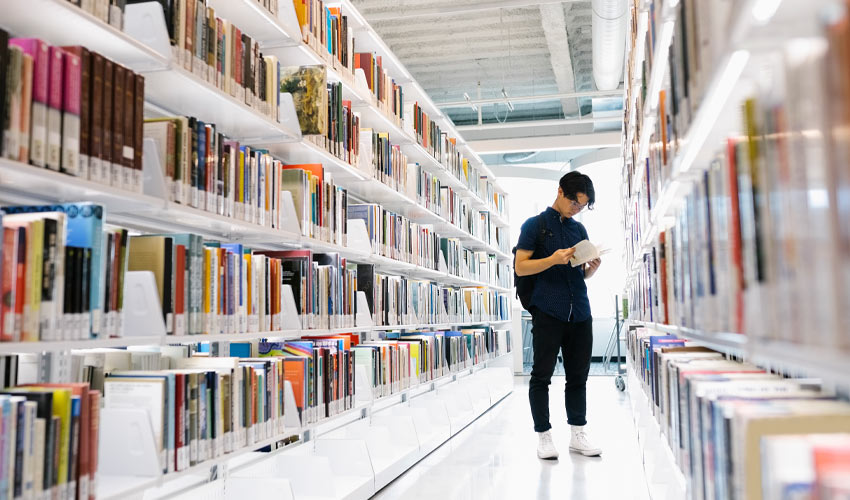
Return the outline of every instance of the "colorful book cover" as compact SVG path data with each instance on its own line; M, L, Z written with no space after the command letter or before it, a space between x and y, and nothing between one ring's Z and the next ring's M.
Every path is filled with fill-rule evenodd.
M280 92L292 94L302 133L306 135L326 135L328 130L327 113L328 100L327 89L327 69L323 66L298 66L294 67L282 67L280 71Z
M104 280L105 274L105 259L101 258L104 250L103 239L104 207L99 204L87 202L51 205L3 207L6 213L55 212L63 212L66 216L67 229L65 244L69 247L86 248L91 249L92 260L91 276L89 290L89 302L91 309L88 331L91 337L96 337L100 334L101 316L103 309L103 297L105 286Z

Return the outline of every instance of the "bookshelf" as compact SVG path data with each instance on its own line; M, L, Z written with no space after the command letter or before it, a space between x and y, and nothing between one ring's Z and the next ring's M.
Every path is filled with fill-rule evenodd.
M773 431L757 439L765 454L724 458L716 433L722 429L702 421L681 432L704 433L701 444L716 458L710 464L687 444L677 443L675 416L667 409L668 397L708 416L721 404L707 401L764 399L764 413L782 407L798 419L796 428L781 431L805 436L824 431L799 416L817 405L783 406L781 395L755 396L757 390L772 391L770 383L790 383L802 398L819 397L830 400L826 413L832 417L846 411L846 388L850 386L846 339L847 257L845 231L820 229L847 221L846 206L837 201L846 188L838 129L845 127L838 115L847 101L829 68L840 66L837 39L846 32L846 10L836 8L841 2L763 1L719 2L709 10L696 0L633 2L630 25L623 180L623 219L628 257L625 288L629 301L629 394L644 460L644 471L651 498L708 497L715 484L734 480L742 498L758 498L762 488L774 487L775 497L787 478L767 465ZM806 242L822 247L824 258L816 260L817 275L805 280L792 252ZM770 421L770 416L730 402L726 418ZM672 378L667 387L660 382L675 372L698 395L688 403ZM762 386L760 381L738 381L746 370L770 380ZM687 365L718 376L717 381L702 380ZM694 28L702 31L701 42L691 45ZM725 466L736 469L723 477L714 473ZM712 353L685 352L691 348L709 348ZM700 356L719 356L714 366ZM848 432L843 426L827 432Z
M439 367L441 376L392 382L410 387L382 389L390 393L377 397L365 368L353 364L355 350L348 350L353 370L346 378L358 391L331 402L342 408L342 398L351 397L351 407L335 412L321 406L303 411L327 411L330 416L302 420L290 380L262 393L267 398L279 399L283 415L264 413L248 431L253 436L222 454L213 453L191 465L167 473L120 469L126 458L114 444L124 441L122 413L109 410L101 415L100 468L97 474L96 498L104 499L175 497L189 493L202 496L256 475L258 470L286 460L302 461L321 471L327 462L357 455L361 459L357 484L336 485L341 498L367 498L446 441L511 392L513 386L506 333L512 321L482 314L484 320L334 328L292 328L284 320L282 329L200 335L151 335L75 340L0 342L0 356L38 355L57 360L73 351L98 352L125 346L137 353L202 343L254 343L258 340L320 342L327 338L355 334L364 342L382 341L381 332L411 332L486 328L488 337L470 337L469 358ZM227 138L264 149L285 163L321 163L337 185L359 202L378 203L416 223L431 225L439 236L458 239L465 249L489 253L497 264L510 262L511 254L479 236L470 233L448 220L302 136L291 96L282 93L278 115L218 86L211 74L188 69L170 44L165 21L158 3L127 5L120 30L65 0L14 0L4 5L0 27L16 36L38 37L53 45L82 45L145 76L145 118L185 115L214 123ZM231 242L266 251L305 249L336 254L354 264L372 264L376 273L432 282L457 291L463 305L463 289L510 294L512 289L439 269L429 269L373 253L362 225L350 224L347 246L301 235L292 201L282 200L286 222L275 229L168 200L154 140L145 140L143 159L144 188L137 192L0 158L0 200L5 204L46 204L87 201L103 204L106 223L137 233L191 233L216 242ZM254 0L207 0L203 2L255 40L264 54L278 57L282 65L324 65L330 82L341 82L343 99L351 100L362 126L386 133L408 158L468 202L471 210L486 211L495 227L508 227L507 218L473 179L467 184L417 142L415 134L374 98L361 71L352 72L324 52L314 38L304 43L291 1L281 1L276 15ZM374 51L387 59L386 72L421 104L451 137L460 135L350 3L341 2L342 13L352 19L360 50ZM497 193L505 193L481 159L462 142L457 145L480 175L488 177ZM137 442L157 444L152 429L141 429ZM299 480L287 469L276 474L285 485ZM468 309L444 315L450 319L473 317ZM315 462L317 451L326 450L325 462ZM351 442L357 454L339 444ZM420 342L401 338L404 345ZM133 417L145 420L146 411ZM401 424L386 424L390 417ZM212 442L204 446L228 446Z

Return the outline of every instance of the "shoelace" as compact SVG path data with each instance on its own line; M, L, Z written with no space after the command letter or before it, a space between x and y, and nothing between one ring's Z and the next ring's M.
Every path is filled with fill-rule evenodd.
M576 440L581 446L586 447L591 447L586 433L583 431L579 431L581 432L577 432L574 436Z

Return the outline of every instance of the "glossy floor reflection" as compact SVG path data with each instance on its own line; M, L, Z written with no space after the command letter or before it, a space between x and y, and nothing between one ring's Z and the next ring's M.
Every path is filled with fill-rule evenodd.
M555 443L561 455L558 461L539 460L536 456L537 437L533 431L527 397L528 377L516 377L513 393L467 428L377 494L374 498L383 500L396 499L460 500L497 499L601 499L648 500L648 495L643 476L640 454L626 394L617 391L611 377L590 377L588 384L588 429L593 440L603 448L603 456L595 459L568 453L569 432L563 400L563 377L555 377L550 388L550 407Z

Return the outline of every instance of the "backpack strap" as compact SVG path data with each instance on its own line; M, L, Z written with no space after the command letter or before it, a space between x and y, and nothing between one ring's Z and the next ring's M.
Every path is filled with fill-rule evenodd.
M537 219L538 229L536 237L535 248L534 253L532 256L533 258L535 253L536 254L538 249L543 245L546 232L545 223L543 219L543 214L539 214L536 218Z

